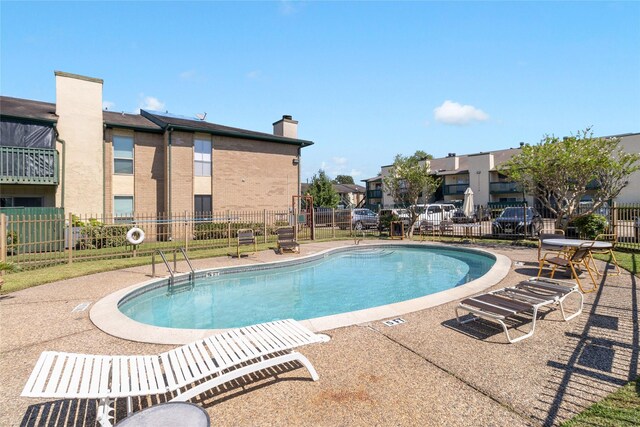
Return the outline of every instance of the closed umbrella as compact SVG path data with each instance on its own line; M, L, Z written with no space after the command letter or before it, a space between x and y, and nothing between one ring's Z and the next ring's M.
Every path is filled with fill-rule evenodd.
M467 218L471 218L474 212L473 192L469 186L465 191L464 196L463 208L462 208L464 213Z

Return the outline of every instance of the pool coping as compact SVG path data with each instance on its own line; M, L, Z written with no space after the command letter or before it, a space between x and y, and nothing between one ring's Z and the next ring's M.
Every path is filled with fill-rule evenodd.
M454 248L467 251L485 253L497 259L494 266L482 277L460 286L421 297L382 306L298 321L313 331L319 332L357 324L397 317L405 314L430 308L478 293L500 282L510 271L511 261L508 257L482 249L456 245L446 245L428 242L422 243L396 241L398 242L362 242L358 245L350 245L322 250L302 257L285 259L266 263L249 264L241 267L222 267L211 269L197 270L196 274L203 275L213 272L229 273L240 270L260 270L310 262L325 255L346 250L367 247L409 246ZM168 283L168 278L154 278L125 288L106 296L94 304L89 313L90 318L94 325L109 335L136 342L179 345L205 338L224 329L181 329L152 326L135 321L123 314L118 308L119 303L128 295L151 284L158 283ZM176 276L177 281L186 281L190 277L187 273Z

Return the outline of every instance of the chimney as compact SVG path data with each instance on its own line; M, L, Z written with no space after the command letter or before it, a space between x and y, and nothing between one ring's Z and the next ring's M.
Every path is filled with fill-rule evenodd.
M280 136L284 137L297 139L297 129L298 121L292 119L292 115L283 115L281 120L276 121L273 125L273 132L275 136Z

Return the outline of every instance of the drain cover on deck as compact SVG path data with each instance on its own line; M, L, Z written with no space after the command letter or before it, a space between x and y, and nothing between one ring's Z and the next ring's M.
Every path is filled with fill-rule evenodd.
M406 322L404 319L400 318L396 318L394 319L388 320L381 322L387 326L394 326L400 324L402 324Z
M91 302L83 302L76 306L72 311L73 312L79 312L84 311L90 306Z

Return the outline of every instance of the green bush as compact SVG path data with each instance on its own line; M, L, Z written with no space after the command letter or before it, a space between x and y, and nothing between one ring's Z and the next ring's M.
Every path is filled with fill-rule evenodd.
M92 218L89 220L89 224L78 221L74 218L74 223L81 227L79 240L76 244L76 249L99 249L104 248L125 246L130 243L125 239L130 226L124 225L106 225Z
M228 238L229 223L223 222L214 223L210 222L202 222L194 224L194 240L207 240L224 239ZM264 234L264 223L253 223L249 222L245 223L239 223L233 222L231 225L231 238L237 238L237 231L241 229L252 229L257 237ZM275 229L274 227L267 227L267 233L273 234Z
M399 216L390 211L387 211L379 216L379 225L378 227L379 231L383 231L388 230L390 229L390 225L392 221L400 221Z
M580 236L589 239L594 239L598 235L606 232L608 227L608 223L607 219L603 215L595 214L589 214L575 219L572 223L577 229Z

